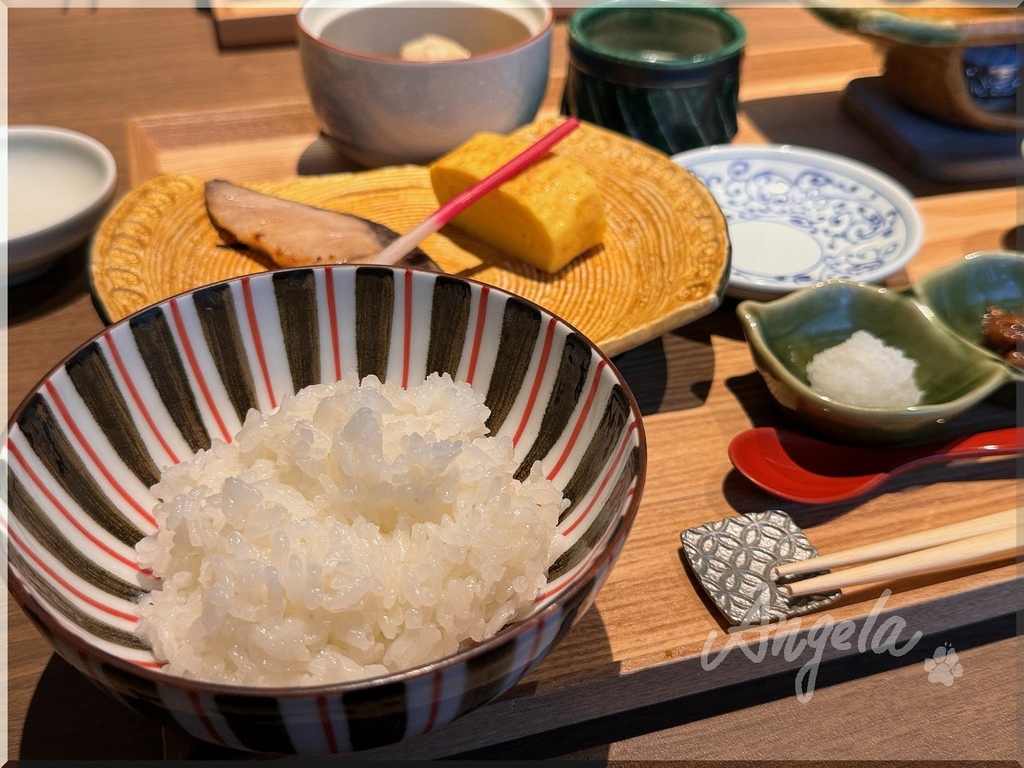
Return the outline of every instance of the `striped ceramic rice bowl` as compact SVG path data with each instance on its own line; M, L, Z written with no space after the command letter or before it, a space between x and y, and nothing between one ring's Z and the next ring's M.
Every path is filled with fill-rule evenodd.
M509 689L534 668L590 605L620 553L640 501L646 465L644 433L637 405L617 371L593 344L564 322L524 299L467 279L424 271L371 266L334 266L270 272L213 284L154 305L110 327L58 366L21 404L10 423L2 457L8 476L2 532L8 551L9 591L64 658L126 705L203 740L243 750L312 755L346 752L397 742L439 728ZM553 564L532 612L476 646L419 668L357 682L298 688L256 688L196 681L168 675L136 632L139 598L154 582L136 562L135 543L155 530L153 487L163 467L180 462L219 438L230 443L250 408L272 412L284 396L315 383L335 381L348 369L406 386L445 371L485 395L491 434L511 436L521 470L539 460L544 473L570 502L557 526L568 546Z

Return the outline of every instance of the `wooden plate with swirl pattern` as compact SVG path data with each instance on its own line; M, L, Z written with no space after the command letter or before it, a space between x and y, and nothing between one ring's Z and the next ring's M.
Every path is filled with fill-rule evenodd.
M501 254L450 226L429 237L421 246L443 271L476 279L530 299L569 322L610 355L635 347L712 312L721 302L730 267L730 246L724 217L711 194L697 179L662 154L624 136L586 124L559 143L555 151L584 167L598 182L605 202L608 226L604 242L551 276ZM269 260L243 249L225 246L206 215L202 178L182 175L160 175L128 193L102 223L93 241L90 257L90 278L96 305L111 323L163 299L212 282L274 268ZM402 166L362 172L247 182L252 189L315 206L351 213L380 223L400 233L409 230L437 208L426 167ZM520 128L515 134L530 141L539 138L561 118L551 118Z

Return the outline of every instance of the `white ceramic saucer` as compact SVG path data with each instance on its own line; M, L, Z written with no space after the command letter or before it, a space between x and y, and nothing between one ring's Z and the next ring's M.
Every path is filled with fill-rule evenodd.
M101 142L81 133L48 126L17 126L5 129L8 157L7 282L11 286L25 282L49 268L59 257L85 240L101 220L114 196L117 178L115 159Z
M770 299L830 278L843 278L872 284L902 269L916 254L922 242L923 226L910 193L895 180L864 164L832 153L789 145L719 145L677 153L671 159L695 175L712 193L727 219L732 249L732 262L727 293L736 298Z

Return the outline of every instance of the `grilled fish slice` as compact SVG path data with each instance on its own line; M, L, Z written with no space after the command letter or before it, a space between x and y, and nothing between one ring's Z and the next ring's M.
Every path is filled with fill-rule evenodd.
M352 215L323 209L261 193L223 180L215 180L205 183L206 208L211 221L227 244L241 244L267 255L277 265L284 268L353 262L368 263L399 235L383 225ZM437 270L436 266L422 250L414 249L401 263L407 266L416 266Z

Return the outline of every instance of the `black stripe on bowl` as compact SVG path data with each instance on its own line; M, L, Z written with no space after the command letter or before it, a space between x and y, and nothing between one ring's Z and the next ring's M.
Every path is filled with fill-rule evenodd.
M152 487L159 479L160 473L135 425L132 415L109 365L98 344L94 342L84 348L67 362L65 369L96 423L102 430L122 461L146 487Z
M516 643L511 641L496 646L485 653L468 658L465 663L465 678L463 694L460 700L455 717L459 716L488 702L503 691L503 685L513 665L516 648Z
M565 341L555 381L543 415L537 437L514 475L517 480L525 481L534 462L544 458L563 433L585 387L592 360L591 350L584 339L577 333L570 333Z
M70 599L66 598L55 589L49 577L41 576L27 561L16 547L10 546L8 553L8 558L11 565L53 610L89 634L113 644L132 649L143 650L150 650L150 646L132 633L116 628L95 618L81 609Z
M139 586L131 584L112 574L87 557L54 526L42 509L36 505L15 473L8 471L8 505L13 517L51 554L79 577L101 590L124 600L136 601L144 592Z
M18 419L18 425L28 444L49 473L88 516L106 531L124 543L132 546L143 537L142 531L128 520L111 500L103 492L60 427L45 398L38 392L29 399Z
M147 700L137 697L122 696L122 700L128 707L144 717L150 718L157 723L165 726L176 727L177 725L173 717L168 712L159 705L154 704Z
M389 349L391 340L395 295L394 272L389 269L380 267L359 267L355 276L355 294L356 298L355 321L357 372L360 380L369 375L376 375L383 383L387 375Z
M128 321L138 350L145 364L150 377L168 413L173 420L179 432L193 453L210 448L212 444L210 436L200 416L201 411L191 388L186 370L163 309L156 307L143 311Z
M270 697L256 698L251 696L228 694L218 694L213 697L214 704L233 734L246 748L258 752L291 752L295 751L280 711L277 700Z
M639 449L634 447L617 479L607 500L600 511L577 541L572 544L549 568L548 575L549 582L558 578L582 562L597 545L616 516L621 512L629 489L640 469Z
M321 373L319 330L315 276L311 270L276 271L273 275L273 285L283 339L294 393L310 385L320 383Z
M175 722L173 716L169 714L161 698L158 685L154 682L140 675L136 675L105 663L100 663L101 672L110 688L124 698L125 702L141 714L152 718L159 723L170 725Z
M485 403L491 412L486 424L490 435L497 435L521 391L532 357L541 325L541 316L539 310L513 298L509 298L505 305L497 356L488 387Z
M571 514L581 498L592 488L603 471L606 463L618 446L624 427L629 416L629 403L627 395L619 384L615 384L611 391L601 420L574 473L563 490L563 495L570 500L570 506L560 515L559 524Z
M255 382L247 357L230 285L222 284L200 289L193 294L193 301L206 343L239 422L244 423L246 415L250 409L259 409L259 403L255 393Z
M461 281L442 275L435 278L430 321L430 334L427 354L426 373L448 373L454 380L464 350L472 304L472 292L469 285Z
M404 737L407 725L407 704L404 682L394 682L367 688L354 690L343 694L342 702L348 723L350 742L353 750L360 750L397 742Z

